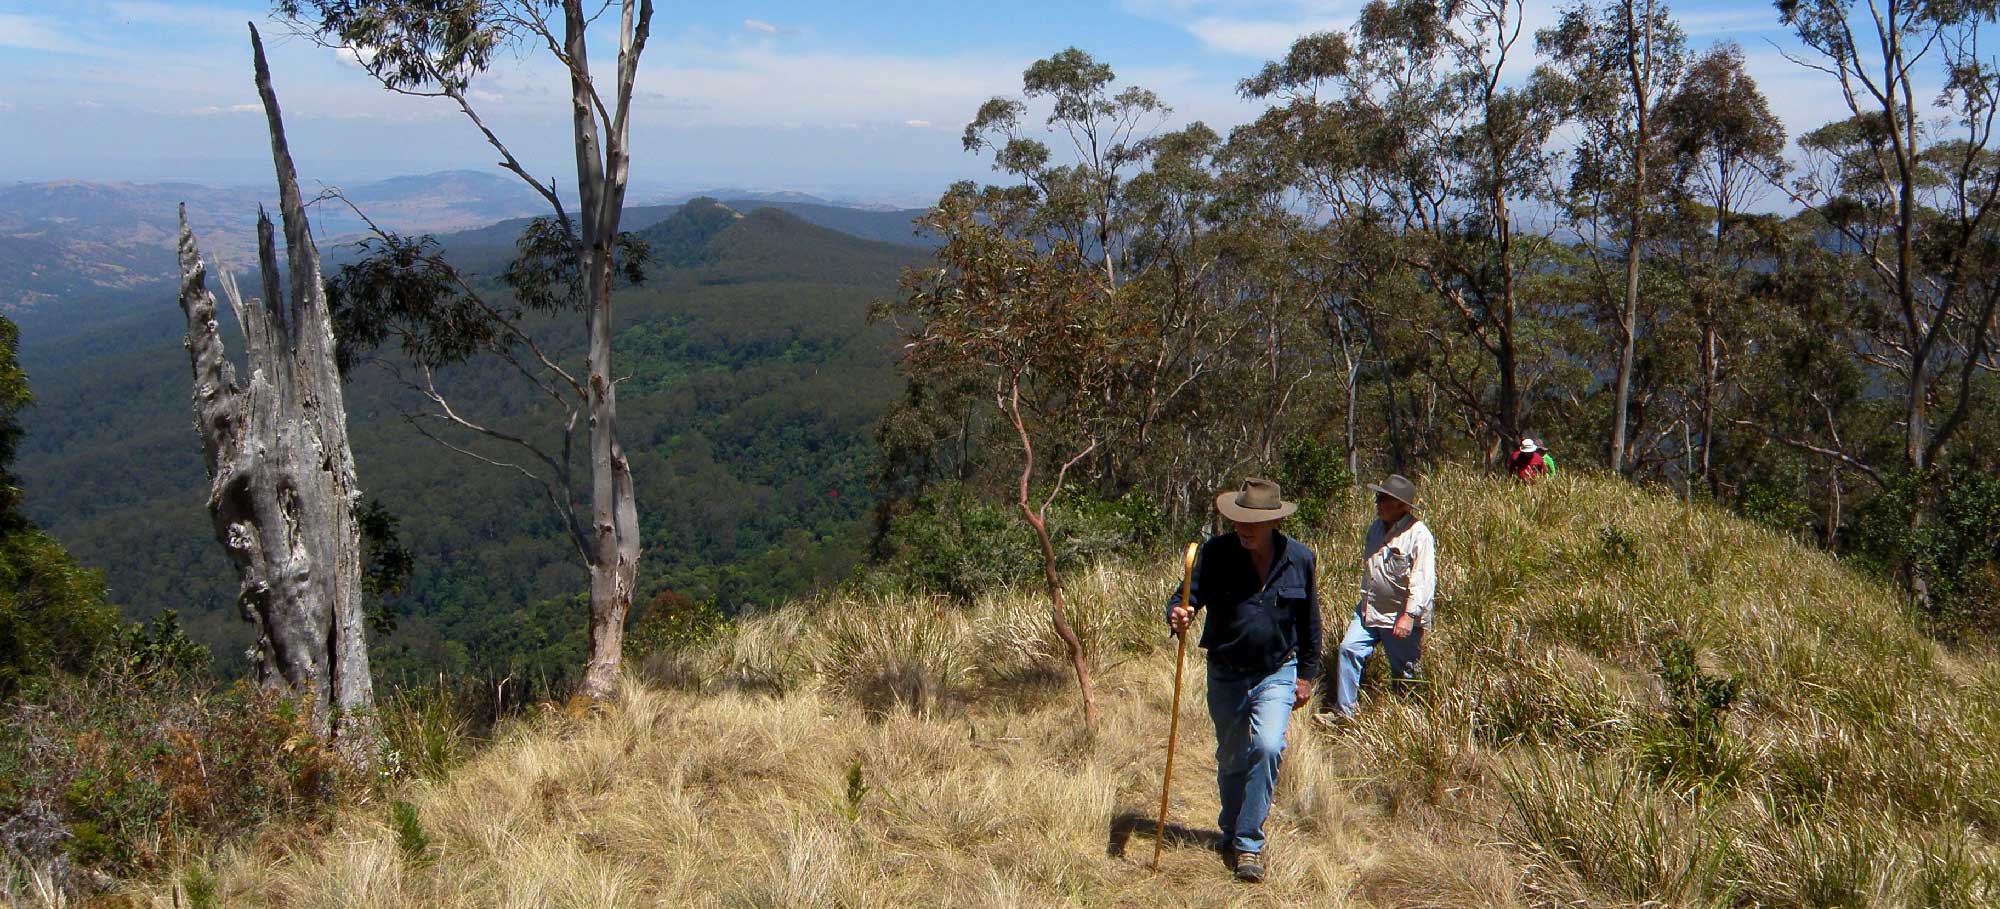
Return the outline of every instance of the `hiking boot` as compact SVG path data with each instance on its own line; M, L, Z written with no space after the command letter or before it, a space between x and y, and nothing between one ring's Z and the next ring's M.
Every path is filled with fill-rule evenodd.
M1248 883L1261 883L1265 877L1265 869L1261 853L1239 853L1236 858L1234 873L1234 879Z

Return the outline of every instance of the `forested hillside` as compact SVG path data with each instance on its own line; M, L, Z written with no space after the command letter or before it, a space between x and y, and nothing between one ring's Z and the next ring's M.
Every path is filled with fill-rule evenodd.
M619 299L622 421L637 478L647 557L641 599L667 588L732 609L789 598L844 573L862 549L861 521L872 501L874 419L896 394L887 331L866 325L866 306L892 290L899 270L923 257L917 248L864 241L771 208L742 211L704 200L635 217L658 262L649 281ZM169 296L157 308L35 350L29 358L41 404L29 414L20 463L33 513L88 564L105 569L112 599L137 618L176 608L196 638L213 647L223 667L236 665L248 641L231 602L235 581L202 511L206 480L189 420L188 369ZM574 601L584 576L537 487L425 440L401 417L413 403L385 369L356 369L348 398L362 489L399 519L399 536L415 557L415 574L392 606L397 628L380 643L376 658L385 675L410 670L561 672L573 665L583 630ZM451 376L468 411L503 425L528 425L541 416L530 386L510 383L498 364L470 364ZM519 223L442 240L484 275L503 267ZM557 333L553 357L575 357L582 338ZM897 213L856 212L886 224Z

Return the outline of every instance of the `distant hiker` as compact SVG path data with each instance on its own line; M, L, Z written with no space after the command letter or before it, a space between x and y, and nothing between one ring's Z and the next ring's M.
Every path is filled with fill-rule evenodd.
M1316 587L1316 555L1307 545L1276 531L1280 520L1296 511L1297 504L1282 500L1280 485L1269 480L1249 477L1239 491L1222 493L1216 500L1217 510L1234 525L1233 532L1215 535L1201 546L1191 584L1191 604L1183 604L1177 589L1168 604L1167 621L1176 632L1186 629L1198 608L1211 611L1198 642L1208 653L1208 707L1217 734L1217 782L1222 807L1218 820L1225 852L1233 858L1235 878L1254 883L1265 878L1263 825L1272 801L1291 711L1308 702L1321 667L1321 625Z
M1508 470L1517 478L1524 481L1532 482L1554 470L1554 456L1532 438L1523 438L1519 444L1518 450L1510 456Z
M1340 646L1334 708L1342 717L1355 715L1360 680L1366 663L1378 646L1387 651L1392 678L1401 681L1417 679L1424 627L1430 616L1435 588L1436 570L1435 542L1429 528L1413 514L1417 501L1414 483L1399 475L1390 475L1383 483L1368 487L1376 493L1377 518L1366 531L1359 599Z

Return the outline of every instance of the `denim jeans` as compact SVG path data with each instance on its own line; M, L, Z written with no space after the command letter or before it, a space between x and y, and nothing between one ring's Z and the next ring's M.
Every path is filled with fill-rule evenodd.
M1337 678L1335 707L1340 713L1350 716L1355 715L1360 682L1364 666L1379 644L1387 654L1392 678L1400 680L1415 679L1418 675L1424 625L1419 621L1407 638L1396 638L1389 628L1373 628L1363 624L1358 611L1351 619L1338 650Z
M1288 723L1296 697L1297 667L1294 659L1267 674L1241 674L1211 663L1208 676L1208 706L1217 736L1217 778L1221 807L1218 822L1225 844L1240 853L1260 853L1264 845L1263 825L1270 809L1286 737Z

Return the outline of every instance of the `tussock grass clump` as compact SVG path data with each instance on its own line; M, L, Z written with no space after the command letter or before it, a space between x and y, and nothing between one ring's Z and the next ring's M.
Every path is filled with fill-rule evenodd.
M412 861L392 811L348 811L322 837L266 839L205 857L218 906L1160 906L1989 906L2000 896L2000 666L1935 645L1890 589L1790 540L1718 511L1602 478L1566 474L1532 487L1451 471L1424 482L1424 511L1442 551L1440 593L1421 682L1403 694L1370 682L1359 720L1330 729L1295 722L1271 824L1270 881L1256 890L1232 883L1213 851L1214 769L1199 657L1190 661L1178 765L1161 874L1148 871L1174 665L1159 606L1178 579L1177 551L1149 564L1104 563L1068 577L1073 621L1099 674L1100 730L1083 735L1072 683L1038 589L980 592L969 606L891 594L832 596L750 619L678 656L670 688L632 682L609 708L582 717L551 710L507 724L485 749L444 774L411 779L397 795L420 821L426 861ZM1357 491L1324 503L1331 535L1317 539L1329 637L1344 629L1369 499ZM129 893L139 904L173 906L172 884Z

